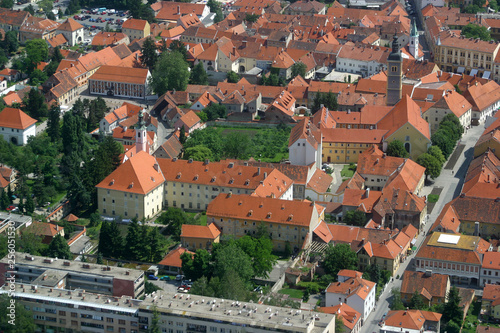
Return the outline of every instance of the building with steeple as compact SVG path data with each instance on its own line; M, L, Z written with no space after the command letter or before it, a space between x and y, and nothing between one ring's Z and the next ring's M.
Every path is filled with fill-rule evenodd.
M136 135L136 153L139 153L141 151L149 152L147 133L147 130L146 125L144 119L144 111L142 108L138 116L139 120L137 124Z
M392 45L392 51L388 57L387 62L387 77L388 75L387 83L386 104L391 107L401 100L402 96L402 64L403 60L399 46L398 41L398 37L394 34Z
M417 20L412 20L409 43L409 51L411 55L416 59L414 60L420 60L419 51L419 35L417 30L416 21Z

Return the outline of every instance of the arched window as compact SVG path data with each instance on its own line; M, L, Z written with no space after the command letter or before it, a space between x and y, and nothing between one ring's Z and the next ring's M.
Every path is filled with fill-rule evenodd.
M407 141L404 145L405 148L408 153L410 153L411 147L410 143L408 142Z

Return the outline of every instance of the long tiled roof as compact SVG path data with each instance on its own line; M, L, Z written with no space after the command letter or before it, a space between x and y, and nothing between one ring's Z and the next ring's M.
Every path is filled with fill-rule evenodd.
M424 289L431 297L436 297L445 298L447 293L447 284L449 279L448 275L438 274L434 274L428 275L427 273L423 272L405 271L402 278L401 292L407 294L412 294L416 291L421 295Z
M0 126L3 127L24 130L36 123L37 121L29 116L25 113L19 109L11 108L8 107L3 109L0 113Z
M147 79L149 71L148 69L140 68L130 68L115 66L109 66L105 65L100 67L91 77L90 80L102 81L109 82L120 82L136 84L146 84Z
M215 240L221 233L220 231L214 223L210 223L209 225L205 226L199 225L195 225L183 224L181 229L181 233L180 238L203 238Z
M274 223L286 224L307 227L310 225L313 216L313 212L316 208L313 202L303 201L293 201L270 198L262 198L254 196L242 195L234 195L221 193L207 206L207 218L214 217L224 217L254 221L258 222L263 221Z

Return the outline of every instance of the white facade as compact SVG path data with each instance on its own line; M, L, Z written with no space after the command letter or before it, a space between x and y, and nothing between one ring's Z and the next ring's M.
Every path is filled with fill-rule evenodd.
M365 299L361 298L358 294L354 294L348 297L347 298L345 294L326 292L325 305L326 307L335 306L344 303L350 306L354 309L362 314L363 323L367 319L369 315L373 310L375 306L375 297L376 285L370 291ZM367 288L365 285L363 288Z
M478 111L472 111L472 118L474 119L478 119L479 123L483 123L486 119L488 117L493 116L496 111L500 108L500 100L498 100L486 108L482 110Z
M297 139L289 148L289 159L291 164L296 165L301 165L306 166L315 163L317 168L321 168L321 158L322 146L320 143L318 149L316 149L305 139Z
M107 123L109 122L104 118L100 121L99 128L100 133L109 133L113 131L118 125L118 121L115 121L111 123Z
M496 285L500 284L500 269L496 270L497 269L485 268L481 268L480 281L480 286L484 286L487 284L492 284Z
M385 64L374 61L365 61L347 58L337 58L336 65L336 71L343 72L358 74L365 76L370 76L380 72L387 69L387 67Z
M36 136L36 123L23 130L5 127L0 127L0 134L6 141L11 142L17 145L23 145L27 144L29 136Z
M68 39L68 44L71 46L75 46L76 44L83 43L84 39L84 29L83 27L74 31L56 30L56 34L63 34L66 39L67 41Z

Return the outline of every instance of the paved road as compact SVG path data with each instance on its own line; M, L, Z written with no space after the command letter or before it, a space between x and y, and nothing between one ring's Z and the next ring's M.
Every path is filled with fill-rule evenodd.
M419 250L426 234L440 213L444 205L459 195L462 188L464 178L473 155L473 148L478 138L485 128L481 125L472 128L467 131L460 142L465 145L464 153L459 158L453 170L443 170L441 174L431 186L425 186L422 190L421 195L428 195L434 187L442 187L443 189L439 199L434 208L432 213L428 216L428 221L424 227L424 233L419 234L416 245ZM417 250L402 263L395 276L393 281L390 282L381 295L375 309L367 319L362 329L362 333L368 333L379 332L379 328L378 324L384 314L389 311L389 304L391 293L391 289L395 287L400 288L402 280L396 278L398 274L401 277L406 269L413 269L413 259Z

